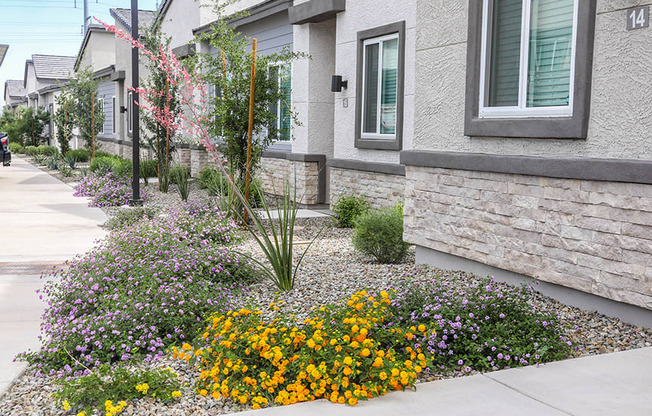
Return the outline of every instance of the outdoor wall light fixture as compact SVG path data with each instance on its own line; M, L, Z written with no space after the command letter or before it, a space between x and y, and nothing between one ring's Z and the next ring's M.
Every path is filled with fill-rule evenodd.
M124 113L128 112L128 108L125 106L120 106L120 113Z
M331 85L331 92L341 92L343 88L344 89L347 89L348 81L344 80L342 80L342 76L338 75L334 75L332 76Z

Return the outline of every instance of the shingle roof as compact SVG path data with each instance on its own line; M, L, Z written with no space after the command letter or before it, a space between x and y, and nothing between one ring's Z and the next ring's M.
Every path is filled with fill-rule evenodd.
M63 80L70 78L74 71L74 65L76 60L75 56L36 55L32 55L32 60L34 64L35 73L37 78Z
M8 92L9 97L23 97L27 95L27 92L23 85L23 80L7 80L5 84L6 84L6 88Z
M110 11L111 15L123 25L127 28L128 31L131 31L131 9L111 8ZM138 13L139 25L139 29L145 29L151 27L152 24L156 16L156 11L146 10L141 10L139 9Z

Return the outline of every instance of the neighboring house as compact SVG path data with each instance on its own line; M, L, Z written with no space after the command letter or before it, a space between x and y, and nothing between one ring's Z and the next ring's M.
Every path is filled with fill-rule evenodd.
M583 0L433 2L429 0L417 0L414 139L411 148L401 153L401 163L406 167L405 240L417 246L417 261L448 269L464 269L502 279L507 277L536 279L543 282L538 288L559 293L562 299L583 299L585 307L607 311L618 308L625 319L652 322L652 102L648 96L652 59L647 47L652 43L652 28L627 29L641 19L632 19L632 9L627 8L645 2L621 2ZM648 5L633 16L645 16Z
M31 60L27 60L25 66L25 75L23 83L28 99L27 106L35 109L41 106L52 115L56 109L55 98L60 92L61 86L67 82L73 75L74 69L75 57L69 56L46 55L34 54ZM51 121L42 134L42 138L46 140L49 145L56 145L54 128Z
M257 38L257 55L267 55L293 49L293 27L290 25L288 11L292 4L290 0L255 1L251 0L237 3L228 7L225 11L229 16L240 10L247 10L243 16L229 19L229 24L236 26L236 30L244 36L251 39ZM277 66L272 68L273 73L278 77L281 88L287 91L286 104L280 102L272 109L278 116L278 123L279 135L264 155L260 172L261 178L267 189L283 189L280 181L290 173L290 166L287 162L287 155L292 149L291 139L292 133L288 106L295 108L291 94L292 68L296 63ZM315 176L307 178L305 170L302 165L297 171L298 183L301 188L298 193L308 190L307 203L317 204L317 164L315 164ZM220 52L207 45L200 45L201 51L217 57ZM194 35L210 31L211 22L193 30ZM325 175L322 179L325 185Z
M107 31L101 24L91 24L88 28L76 59L75 71L90 69L98 83L98 89L96 99L97 105L101 107L104 115L104 121L97 136L97 140L103 150L111 152L118 142L117 132L119 117L119 109L116 97L118 89L116 85L120 78L124 78L124 73L115 70L116 39L113 33ZM81 144L75 136L73 147L77 148Z
M5 109L9 111L14 114L17 112L18 107L23 107L27 105L27 91L24 87L24 80L7 80L5 83L4 93Z

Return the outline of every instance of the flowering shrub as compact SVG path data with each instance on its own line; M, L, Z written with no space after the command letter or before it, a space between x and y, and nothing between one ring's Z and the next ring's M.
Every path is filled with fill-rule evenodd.
M45 291L49 305L43 317L41 341L43 345L40 351L24 354L23 357L37 364L36 371L41 374L78 375L97 365L139 358L146 361L154 360L163 355L167 346L181 341L198 329L206 313L233 308L235 292L245 290L245 284L256 277L256 272L247 262L240 259L226 244L237 240L239 232L233 223L214 215L210 204L193 203L173 211L167 216L144 220L132 227L114 231L97 248L71 263L69 270L56 273L54 279L46 284Z
M494 280L486 279L462 290L455 290L445 285L436 283L418 284L407 282L397 286L396 299L391 306L392 317L386 324L387 328L424 325L435 325L440 329L425 340L416 340L413 348L423 348L432 359L430 365L445 372L500 369L552 361L569 357L571 342L564 339L556 316L549 312L540 310L528 303L531 289L520 289L498 284Z
M174 357L189 360L198 360L201 371L198 386L199 394L229 397L240 403L251 403L255 409L275 403L283 405L322 398L338 403L354 405L359 401L385 394L389 391L413 387L416 376L425 366L427 358L420 350L407 346L415 335L407 328L383 328L391 303L388 293L382 292L377 298L361 290L344 303L321 307L299 328L277 319L267 323L261 320L261 312L245 309L214 314L209 317L207 326L196 349L186 343L174 352ZM423 325L418 330L422 335L431 334L434 330Z
M81 178L75 189L74 196L91 197L89 206L94 207L120 206L128 204L132 197L131 178L131 174L123 173L118 173L105 169L99 169ZM146 202L149 197L143 188L141 191L141 199Z
M125 408L129 400L148 397L165 401L170 401L181 397L181 384L176 373L171 368L161 369L129 369L123 366L115 366L101 365L92 373L78 378L62 379L57 382L60 388L52 394L65 412L74 408L82 414L92 414L93 410L105 410L107 416L120 414Z

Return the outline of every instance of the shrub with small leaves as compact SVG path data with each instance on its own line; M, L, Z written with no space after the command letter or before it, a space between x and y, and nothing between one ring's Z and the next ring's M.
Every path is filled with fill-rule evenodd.
M355 249L365 254L373 256L379 263L400 263L406 256L409 248L409 244L403 241L403 218L401 206L391 207L378 210L370 210L360 215L355 221L355 229L353 237L353 245Z
M37 147L38 153L47 156L54 156L58 155L58 150L56 146L41 145Z
M61 379L56 382L60 389L52 394L60 407L65 411L73 409L77 412L84 412L90 415L94 411L104 412L108 415L116 415L122 412L127 405L127 401L147 397L162 401L171 401L181 397L181 385L178 375L171 368L159 369L130 369L123 365L110 366L105 364L98 367L93 371L87 370L87 374L80 377Z
M90 156L89 152L85 149L77 149L73 150L69 150L65 153L67 157L76 158L77 162L83 163L87 162L90 158Z
M9 144L9 148L12 153L14 153L19 154L24 153L24 148L17 142L10 142Z
M105 225L110 229L120 229L129 227L144 219L152 219L157 215L157 211L155 209L147 207L137 207L126 206L119 209L109 220Z
M406 328L383 328L391 302L390 295L383 291L377 296L361 290L339 304L322 307L314 311L301 327L278 320L267 322L262 320L260 311L244 309L214 314L208 318L208 324L195 349L188 343L174 350L173 357L193 361L198 358L201 372L197 388L200 395L224 396L242 404L249 403L256 409L274 403L283 405L324 398L336 403L354 405L359 401L414 386L416 375L424 369L427 359L420 349L410 346L415 335ZM421 334L430 334L434 328L422 326Z
M332 209L336 215L337 227L344 228L352 228L354 225L354 220L363 213L369 210L370 204L364 196L349 195L347 196L340 196L334 204Z
M25 147L25 152L27 156L29 156L33 157L39 154L38 148L35 146L30 145Z

